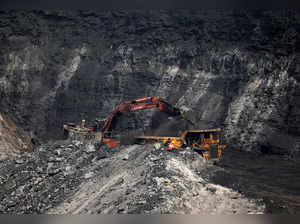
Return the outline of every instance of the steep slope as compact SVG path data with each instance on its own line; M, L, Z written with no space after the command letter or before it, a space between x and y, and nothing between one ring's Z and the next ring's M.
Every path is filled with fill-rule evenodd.
M1 12L0 87L2 110L13 114L18 122L26 130L30 130L44 140L61 137L61 125L68 120L78 122L81 118L91 121L97 117L104 118L112 109L122 101L147 96L157 95L176 105L192 108L197 112L197 127L210 127L220 126L225 128L227 141L238 148L250 151L265 151L277 153L295 153L299 151L299 101L299 15L293 11L255 11L251 12L207 11L178 11L135 11L97 12L83 11L75 12L59 11L55 12L43 11L23 12L19 11ZM132 118L136 125L130 128L139 128L156 115L151 112L137 114Z
M0 113L0 162L8 158L17 155L19 152L30 151L33 149L32 138L29 133L26 133L21 127L17 127L13 121L6 116L5 116Z

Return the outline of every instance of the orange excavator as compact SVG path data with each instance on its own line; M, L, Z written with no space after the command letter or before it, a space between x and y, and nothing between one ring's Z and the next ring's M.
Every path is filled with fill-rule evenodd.
M145 97L130 101L126 101L121 104L114 109L108 116L105 120L99 121L101 120L96 120L96 124L92 127L86 128L84 119L81 125L76 125L73 123L68 123L64 125L64 132L68 135L70 133L74 134L78 134L87 138L99 138L109 146L115 146L119 144L117 140L112 135L112 130L114 127L118 118L119 117L129 112L146 109L156 108L160 111L164 112L173 117L182 116L181 111L160 98L155 96L151 97Z
M117 118L129 112L134 111L152 108L156 108L161 111L167 113L168 115L176 117L177 116L181 116L181 113L179 109L172 106L170 104L163 100L155 96L151 97L147 97L141 98L131 101L126 101L124 102L113 110L106 119L103 126L102 133L102 139L106 144L110 146L114 146L118 144L118 141L112 139L113 136L110 136L111 131L114 125Z

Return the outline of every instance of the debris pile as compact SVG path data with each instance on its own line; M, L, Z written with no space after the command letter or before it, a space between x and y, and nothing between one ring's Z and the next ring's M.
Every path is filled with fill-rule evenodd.
M195 152L189 149L168 151L163 144L147 145L118 146L112 149L104 145L88 145L78 141L60 141L52 144L43 145L35 150L34 154L24 154L18 158L1 163L0 180L1 187L0 194L0 213L18 213L16 214L31 213L74 214L91 213L89 214L144 213L208 214L259 213L264 212L264 205L258 202L252 201L227 188L212 184L208 181L206 169L214 170L219 168L207 162Z

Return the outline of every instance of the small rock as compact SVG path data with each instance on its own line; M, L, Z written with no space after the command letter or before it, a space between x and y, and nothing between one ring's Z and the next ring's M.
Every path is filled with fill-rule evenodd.
M16 202L14 201L10 201L7 203L7 207L10 208L16 206Z
M54 143L53 148L62 148L64 146L59 144L55 144Z
M194 192L192 193L194 197L199 195L199 193L198 192Z
M37 167L37 173L42 174L40 173L44 173L44 172L42 167Z
M37 150L40 152L45 152L46 151L44 147L41 147Z
M88 172L90 173L86 173L84 176L85 179L88 179L94 176L94 172Z
M127 154L123 157L123 161L124 159L125 161L129 159L129 155Z
M127 207L126 205L121 205L118 209L118 211L116 212L121 213L126 213Z
M66 166L64 169L64 176L66 176L72 174L74 172L72 166Z
M161 143L156 143L153 145L156 150L157 150L161 148Z
M55 150L55 155L60 156L61 154L61 150Z
M86 153L91 153L96 151L95 146L92 144L88 144L84 150Z
M72 167L73 166L66 166L65 169L65 171L71 171Z
M58 167L57 169L49 169L48 171L48 175L52 176L55 175L61 171Z
M23 164L24 162L24 160L22 159L16 159L15 162L17 164Z
M215 193L217 189L214 187L207 187L207 190L214 194Z
M152 156L150 157L149 158L150 161L155 161L159 160L159 158L155 156Z
M61 162L63 159L64 158L58 157L50 157L48 160L48 162Z
M77 147L78 147L83 144L82 143L82 142L75 140L71 142ZM72 146L73 146L73 145L72 144Z
M103 159L107 158L107 155L103 153L99 154L96 156L97 160Z
M123 184L124 183L124 179L125 178L121 177L118 182L119 184Z
M19 195L23 194L24 192L25 185L24 187L24 185L19 187L16 189L16 194Z
M34 181L35 186L36 185L39 184L43 179L39 177Z
M125 208L121 207L120 209L119 207L117 212L119 213L125 211Z

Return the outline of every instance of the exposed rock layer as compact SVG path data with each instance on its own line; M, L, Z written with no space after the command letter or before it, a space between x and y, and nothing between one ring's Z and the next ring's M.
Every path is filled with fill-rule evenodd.
M141 11L119 12L62 12L36 11L30 12L10 11L0 13L0 33L1 37L0 58L0 77L1 111L11 115L26 131L32 131L42 139L60 138L62 123L69 121L78 121L83 118L90 121L97 117L104 118L117 105L123 101L140 97L157 95L178 106L186 106L197 111L198 128L221 126L226 130L225 135L229 144L245 150L260 150L281 153L293 153L299 151L300 113L299 62L300 31L298 14L293 11L262 12L190 11ZM129 128L136 129L142 127L147 120L151 126L152 111L133 115L134 125Z
M14 156L21 152L28 151L32 151L33 145L31 140L32 140L31 136L21 128L16 126L15 123L6 116L0 113L0 161L7 159L9 157Z

